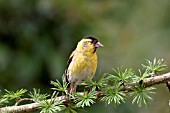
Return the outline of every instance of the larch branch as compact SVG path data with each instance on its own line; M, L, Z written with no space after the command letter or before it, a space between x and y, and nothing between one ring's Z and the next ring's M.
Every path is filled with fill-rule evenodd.
M12 106L4 107L0 108L0 113L4 113L4 112L8 111L8 113L17 113L30 112L37 111L39 108L39 103L33 103L29 104L16 106ZM170 71L169 73L163 74L158 76L147 78L144 79L143 82L145 86L145 87L149 87L157 84L160 84L170 81ZM131 91L133 87L134 89L135 85L136 87L138 83L129 83L124 85L126 86L120 91ZM66 100L65 96L59 96L61 97L57 97L55 101L57 102L58 101L64 101L62 102L66 101L65 98ZM100 90L99 94L102 93ZM50 99L49 100L50 102Z

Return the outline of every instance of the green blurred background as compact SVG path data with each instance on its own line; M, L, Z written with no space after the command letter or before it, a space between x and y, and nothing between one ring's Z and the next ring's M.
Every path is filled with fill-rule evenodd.
M87 35L92 35L98 37L105 47L98 49L99 64L97 69L96 78L99 78L102 74L107 72L112 73L112 68L116 68L118 66L122 66L129 68L133 68L138 74L138 69L141 68L141 63L145 63L145 59L162 58L170 65L170 0L0 0L0 89L17 90L15 89L25 88L29 90L33 88L41 88L42 92L50 93L50 80L60 79L66 67L66 63L69 56L76 46L77 42ZM152 96L154 100L149 102L147 107L138 108L136 105L132 105L130 99L125 103L115 108L113 105L106 106L105 104L99 103L85 109L86 112L91 113L97 112L98 113L170 113L170 107L168 104L170 97L169 93L165 86L166 85L158 85L156 91L156 95ZM85 111L78 111L83 113ZM170 71L168 68L167 72Z

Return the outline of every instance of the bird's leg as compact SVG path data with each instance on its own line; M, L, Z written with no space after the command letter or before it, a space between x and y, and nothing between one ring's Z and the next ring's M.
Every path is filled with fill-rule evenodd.
M69 92L71 95L73 91L76 92L76 89L77 87L75 82L74 82L70 84L70 88Z
M88 93L92 90L91 87L88 87L87 91Z
M76 92L77 86L78 85L74 84L73 91Z
M74 88L73 83L70 84L69 94L72 94L73 90L73 86Z

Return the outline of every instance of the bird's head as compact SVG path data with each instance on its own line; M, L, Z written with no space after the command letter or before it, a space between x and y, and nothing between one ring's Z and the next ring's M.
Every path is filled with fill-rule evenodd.
M95 37L91 36L86 36L78 43L77 48L78 51L91 52L93 53L97 51L95 50L99 47L103 47L103 46Z

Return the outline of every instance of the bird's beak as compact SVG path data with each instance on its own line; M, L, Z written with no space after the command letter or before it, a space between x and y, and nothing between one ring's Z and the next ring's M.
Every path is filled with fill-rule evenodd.
M103 47L103 45L99 42L98 41L95 45L96 48L101 47Z

